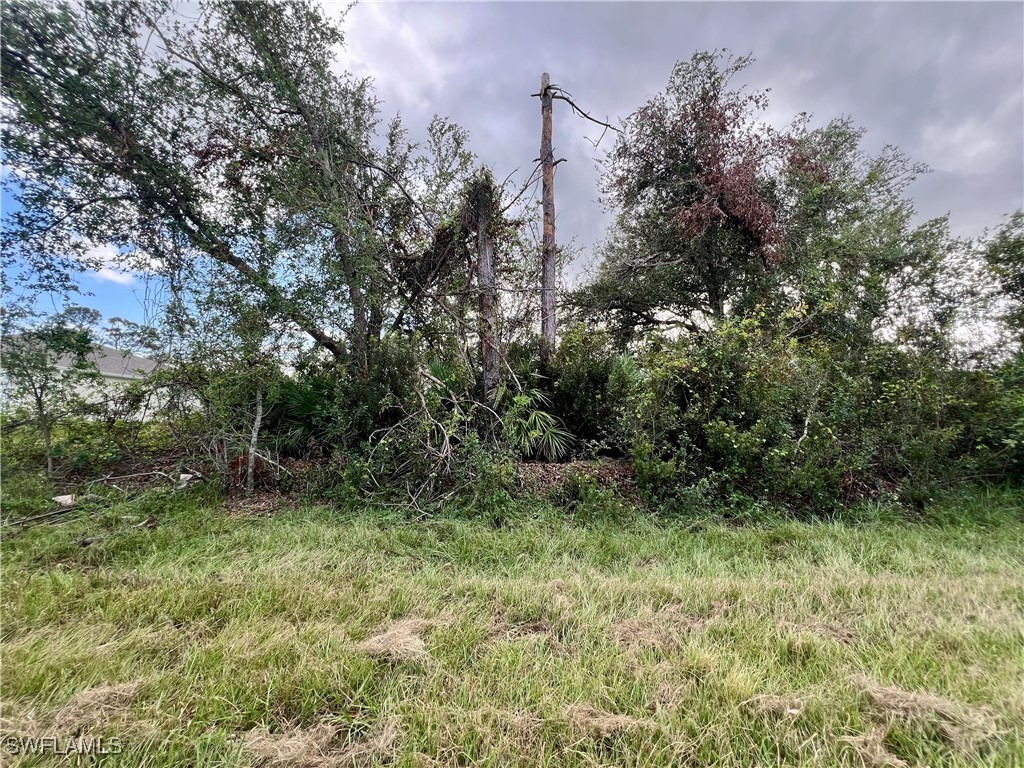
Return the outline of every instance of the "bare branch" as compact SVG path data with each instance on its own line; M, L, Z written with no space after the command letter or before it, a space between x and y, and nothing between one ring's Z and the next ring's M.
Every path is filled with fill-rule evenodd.
M597 119L577 105L569 93L555 85L548 87L553 91L552 98L561 100L566 102L577 116L587 120L603 127L603 132L596 142L588 139L595 147L599 145L609 129L622 135L622 131L608 122Z

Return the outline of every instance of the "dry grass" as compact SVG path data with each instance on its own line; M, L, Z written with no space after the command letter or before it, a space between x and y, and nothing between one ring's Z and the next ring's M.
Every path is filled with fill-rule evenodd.
M630 716L605 712L586 704L578 704L565 708L564 717L571 723L592 737L604 739L619 735L632 730L655 727L655 723L649 720L638 719Z
M141 682L135 681L121 684L104 684L85 689L74 696L64 705L48 709L40 714L33 710L21 710L16 716L0 718L0 731L6 734L33 737L57 734L73 735L83 731L109 730L113 725L122 729L136 725L136 719L133 713L133 703Z
M54 729L123 736L122 768L394 765L569 768L679 765L720 767L1009 766L1024 761L1024 524L1006 522L1001 528L803 525L790 523L751 529L710 526L699 531L641 519L591 528L543 515L496 529L485 523L445 518L416 522L316 509L280 510L271 518L228 516L218 504L170 509L175 497L162 496L148 506L112 510L111 526L124 514L160 516L157 529L130 529L84 549L74 543L107 524L98 518L31 530L2 543L2 731L43 735Z
M745 701L744 706L757 711L777 716L795 717L801 714L811 701L810 697L790 696L785 696L774 694L761 694Z
M358 650L371 656L393 662L420 661L428 656L422 635L431 625L430 621L419 619L403 619L392 624L385 630L369 638L358 645Z
M274 733L264 728L255 729L245 734L242 743L244 751L260 759L260 765L266 768L337 768L376 764L393 757L401 735L400 724L394 719L386 719L376 724L364 734L344 741L342 729L330 723L319 723L308 728L288 727Z
M703 629L726 612L725 604L719 602L712 606L711 610L701 615L687 614L679 605L669 605L657 611L644 610L639 618L623 619L613 622L609 630L609 636L623 648L651 647L661 651L667 651L684 645L689 632Z
M487 633L488 640L511 640L530 639L550 635L552 630L547 622L539 620L520 623L509 622L500 617L493 617L492 624Z
M998 717L989 707L972 707L934 694L908 691L896 686L884 686L863 675L856 675L850 681L867 699L880 717L887 720L897 719L919 724L935 725L949 744L962 750L971 750L981 743L995 736L998 730Z
M839 741L849 746L858 759L865 768L910 768L910 763L892 754L885 745L885 740L889 730L885 726L872 726L867 732L856 736L840 737Z

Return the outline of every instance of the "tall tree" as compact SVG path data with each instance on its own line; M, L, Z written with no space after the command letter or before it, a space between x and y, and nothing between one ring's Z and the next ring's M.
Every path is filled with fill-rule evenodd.
M5 222L5 250L10 265L26 266L24 282L56 286L56 276L40 282L39 275L67 275L89 256L91 244L113 244L138 266L159 265L187 290L191 266L210 262L236 275L264 297L272 315L365 372L373 343L384 331L389 318L423 316L416 304L430 303L439 271L410 269L423 258L440 213L451 209L471 165L462 130L436 119L421 150L407 141L402 125L394 120L380 137L377 106L368 82L335 73L334 51L344 37L314 3L231 3L214 0L203 4L203 25L186 22L166 1L87 5L77 8L23 2L3 4L4 37L2 47L7 126L3 140L9 163L22 172L13 183L22 211Z
M951 237L944 218L913 227L914 208L904 191L923 168L892 147L871 158L861 148L863 133L844 118L810 131L808 115L798 115L784 131L765 124L762 118L768 106L767 93L735 88L733 81L751 62L750 57L731 58L721 53L699 53L675 66L666 90L632 113L607 160L604 190L617 217L606 241L597 279L573 296L580 311L602 318L623 344L646 329L668 326L694 332L705 330L727 316L794 314L794 335L818 334L855 346L868 344L880 332L920 340L926 327L933 342L950 326L955 297L948 267L966 245Z
M585 297L587 301L634 322L653 324L665 319L658 314L668 312L675 322L698 324L702 318L721 318L735 305L750 301L761 292L765 276L778 263L780 232L774 212L772 175L783 161L792 139L788 133L776 131L756 120L767 105L766 94L733 87L732 80L750 63L750 57L732 59L720 53L699 53L675 66L666 89L629 116L607 160L603 190L617 220L607 244L601 283L628 282L632 287L621 296L600 286Z
M482 169L468 187L465 206L467 222L476 235L476 270L480 325L478 331L480 341L483 397L485 401L492 401L498 387L500 356L497 324L498 320L498 300L495 249L496 230L501 223L498 191L489 170Z

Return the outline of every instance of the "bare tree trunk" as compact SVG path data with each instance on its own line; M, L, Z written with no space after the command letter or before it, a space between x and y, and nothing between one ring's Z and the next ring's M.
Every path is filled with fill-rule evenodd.
M258 385L256 391L256 407L250 440L245 489L246 496L252 496L254 491L254 479L258 437L260 431L263 411L262 388Z
M498 385L499 366L497 342L496 313L496 277L494 263L494 244L489 232L490 224L489 212L482 212L477 225L477 278L479 290L480 328L479 332L481 348L483 391L484 401L491 401Z
M552 144L552 96L549 74L543 73L541 81L541 94L542 130L540 152L542 172L543 245L541 263L541 358L544 363L548 363L555 349L556 335L556 302L555 289L556 271L555 216L553 183L554 163Z

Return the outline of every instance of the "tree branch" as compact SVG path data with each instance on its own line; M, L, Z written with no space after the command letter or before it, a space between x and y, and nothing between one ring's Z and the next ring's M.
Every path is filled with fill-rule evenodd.
M587 120L603 127L604 129L600 137L596 142L590 141L595 147L599 145L609 129L621 135L622 131L608 122L599 120L578 106L568 93L556 85L550 85L549 90L553 90L552 99L558 99L566 102L577 116Z

